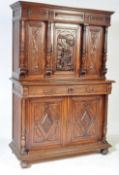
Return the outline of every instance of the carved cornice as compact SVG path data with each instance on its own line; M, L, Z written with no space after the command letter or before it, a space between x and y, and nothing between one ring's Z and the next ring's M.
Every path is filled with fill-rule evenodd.
M75 10L70 10L70 8L65 10L58 8L60 9L54 8L56 7L49 8L38 6L37 8L33 8L29 6L30 7L26 7L23 9L21 14L16 11L16 9L14 9L14 11L13 15L14 19L19 15L19 19L21 15L21 18L26 19L38 19L43 20L43 19L47 21L74 21L80 23L96 24L97 25L109 26L110 24L110 15L114 12L105 13L101 11L98 10L98 11L82 9L77 10L73 11Z

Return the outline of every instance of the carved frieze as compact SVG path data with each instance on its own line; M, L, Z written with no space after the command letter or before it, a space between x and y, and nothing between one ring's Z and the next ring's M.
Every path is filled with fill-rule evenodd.
M52 20L63 21L73 21L81 23L96 24L105 26L109 26L110 24L110 16L108 14L104 14L89 12L79 11L75 12L71 11L63 11L65 10L60 11L56 9L40 8L41 9L37 8L28 8L23 11L23 16L32 19L39 19L37 18L48 20L48 21L52 19ZM20 17L20 12L15 11L14 14L15 17L19 15Z

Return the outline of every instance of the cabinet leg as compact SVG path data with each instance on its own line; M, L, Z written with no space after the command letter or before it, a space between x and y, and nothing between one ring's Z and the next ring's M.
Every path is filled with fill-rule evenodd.
M107 155L109 152L108 148L104 149L101 149L100 152L102 155Z
M22 168L30 168L31 166L31 164L27 162L23 161L22 160L20 164Z

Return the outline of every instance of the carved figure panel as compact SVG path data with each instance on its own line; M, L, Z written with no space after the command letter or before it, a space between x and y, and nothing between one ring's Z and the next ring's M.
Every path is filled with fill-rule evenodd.
M62 70L66 71L69 70L73 70L74 68L73 61L74 47L73 49L74 45L75 39L73 34L69 32L65 31L61 31L63 32L60 32L57 38L57 60L56 69L58 70Z
M102 101L101 97L82 97L78 98L72 98L72 102L71 103L73 107L73 111L70 111L70 115L72 112L73 119L72 117L72 121L68 120L70 121L69 124L71 123L72 125L72 133L70 138L70 142L80 141L85 140L85 141L91 139L95 139L101 136L98 135L98 133L102 134L100 132L101 128L98 124L99 120L101 124L101 122L102 120L100 116L100 111L102 106L101 106ZM79 107L80 105L80 109Z
M39 23L40 22L29 22L28 25L28 42L27 47L28 63L28 70L29 74L42 74L44 69L44 63L45 57L44 59L45 55L44 53L45 43L45 26L43 22Z
M88 37L87 41L88 43L87 42L88 47L87 52L87 60L86 65L87 65L86 67L88 76L89 75L100 75L101 71L102 64L102 60L103 54L102 56L103 50L103 29L101 27L97 27L89 26L91 27L87 27L87 31Z
M60 101L55 99L56 100L55 102L51 100L52 101L46 100L49 102L47 102L40 100L32 102L32 114L31 118L32 122L31 130L32 140L32 146L37 146L49 144L60 144L61 140L60 141L61 123L61 119L62 121L61 114L61 99Z
M75 65L77 60L76 56L76 52L77 52L77 56L79 56L78 53L77 49L77 45L80 40L79 31L79 26L77 25L69 25L71 26L64 24L57 24L55 27L55 59L56 65L55 70L58 71L75 71L76 67L76 65ZM77 37L79 37L79 41L77 41ZM78 63L77 64L78 66Z

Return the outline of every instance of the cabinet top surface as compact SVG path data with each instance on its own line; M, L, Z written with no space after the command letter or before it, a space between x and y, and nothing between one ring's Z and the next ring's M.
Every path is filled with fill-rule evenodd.
M30 2L22 1L18 1L16 2L12 4L11 3L11 7L12 9L20 7L27 7L25 8L30 7L35 7L44 8L42 7L46 8L57 9L65 10L78 11L84 12L99 13L106 14L110 15L114 13L114 11L109 11L105 10L107 11L103 10L93 9L80 8L67 6L68 7L64 6L60 6L48 4Z
M87 85L91 84L89 85L93 84L91 85L96 84L94 85L102 84L106 84L115 83L115 81L111 80L94 80L90 81L92 80L84 81L86 80L82 81L77 81L69 80L71 81L67 80L57 80L59 81L55 80L55 81L50 80L46 80L34 81L36 80L32 81L18 81L12 78L11 79L12 81L16 83L18 83L24 85L49 85L47 86L52 85L75 85L73 84L78 85L86 85L87 83Z

